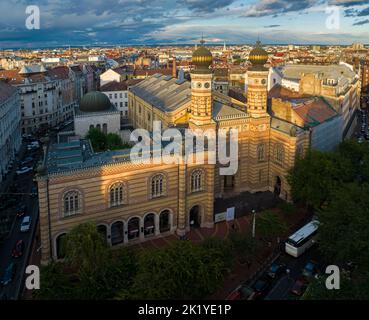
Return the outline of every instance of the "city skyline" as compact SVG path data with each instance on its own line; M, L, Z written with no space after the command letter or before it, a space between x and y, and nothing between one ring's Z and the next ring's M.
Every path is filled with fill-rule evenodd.
M183 0L171 1L167 0L139 1L114 0L89 2L83 0L76 3L72 1L44 0L35 2L13 0L0 4L1 12L12 12L12 15L5 16L1 22L0 41L0 48L26 48L68 46L141 45L155 45L166 44L170 45L195 44L203 33L207 43L216 44L239 44L254 43L259 36L267 44L335 44L346 45L356 42L369 43L369 37L366 31L369 21L369 2L358 0L331 0L327 1L315 0L294 1L280 0L263 0L259 1L247 0ZM40 30L28 30L24 24L27 18L26 9L28 5L37 5L40 11ZM339 21L334 20L339 14Z

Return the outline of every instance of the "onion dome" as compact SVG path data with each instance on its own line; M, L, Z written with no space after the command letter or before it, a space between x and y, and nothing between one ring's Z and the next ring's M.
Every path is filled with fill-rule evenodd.
M252 63L253 69L263 69L263 67L266 63L268 60L268 53L262 48L261 43L260 41L257 41L255 46L254 49L252 49L249 55L249 61Z
M204 46L205 41L203 39L201 42L201 46L198 47L193 53L192 58L192 62L195 66L196 67L196 71L206 71L210 72L209 67L211 66L213 59L211 52Z
M98 91L93 91L88 93L83 96L80 102L80 110L83 112L97 112L106 111L110 109L111 107L111 103L108 97L104 94Z

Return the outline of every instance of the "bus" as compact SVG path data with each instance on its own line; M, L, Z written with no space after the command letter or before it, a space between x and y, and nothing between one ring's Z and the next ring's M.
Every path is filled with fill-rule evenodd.
M307 224L290 236L287 240L285 244L285 249L286 253L292 256L297 258L312 246L317 240L318 234L317 234L319 222L317 220L313 220Z

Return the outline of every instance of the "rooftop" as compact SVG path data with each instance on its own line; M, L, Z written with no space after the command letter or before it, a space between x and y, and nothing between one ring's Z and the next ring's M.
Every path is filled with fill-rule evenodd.
M130 91L155 107L165 112L171 112L190 102L191 100L191 91L190 82L183 80L181 81L171 77L160 74L156 74L144 80L131 88Z
M143 80L141 79L129 79L131 80L126 80L121 82L113 81L107 83L100 87L100 91L102 92L119 91L126 91L128 88L129 87L137 84L141 82Z
M280 66L276 67L275 69L282 77L293 80L299 81L303 74L319 74L322 79L335 79L337 80L343 76L348 79L352 82L357 74L346 64L334 65L315 65L293 64L286 64L288 65Z

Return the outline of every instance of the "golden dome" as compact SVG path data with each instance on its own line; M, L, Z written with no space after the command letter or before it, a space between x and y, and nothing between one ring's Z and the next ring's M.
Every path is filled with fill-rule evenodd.
M263 67L266 63L268 60L268 53L262 48L261 43L260 41L257 41L256 46L251 51L249 55L249 61L252 63L253 67Z
M197 71L198 70L208 70L212 63L213 59L211 52L204 46L204 42L202 39L201 43L201 47L200 45L193 53L192 58L192 62L195 66Z

